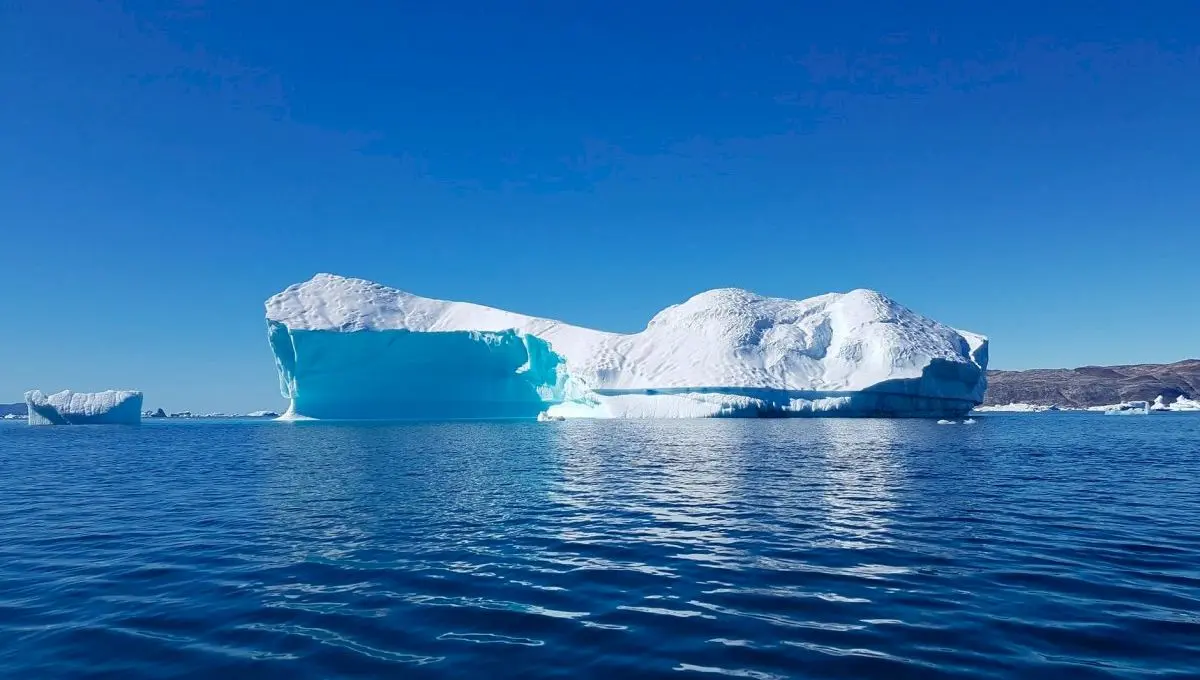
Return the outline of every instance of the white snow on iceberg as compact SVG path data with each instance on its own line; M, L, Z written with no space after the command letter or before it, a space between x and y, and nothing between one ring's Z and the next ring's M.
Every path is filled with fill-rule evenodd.
M104 424L136 424L141 423L142 393L137 391L112 390L96 393L80 393L66 390L47 396L38 389L25 393L29 425Z
M1190 399L1183 395L1179 395L1174 403L1167 404L1163 396L1159 395L1154 401L1150 408L1152 411L1173 412L1200 411L1200 400L1196 400Z
M1190 399L1184 396L1180 395L1174 403L1170 405L1170 411L1200 411L1200 399Z
M682 417L803 415L961 417L983 400L987 355L987 338L953 329L919 315L876 292L863 289L797 301L759 296L736 288L704 292L658 313L641 332L627 335L597 331L473 304L424 298L364 280L321 274L271 297L266 304L269 342L275 355L283 396L292 401L286 416L340 419L535 417L542 412L561 417Z

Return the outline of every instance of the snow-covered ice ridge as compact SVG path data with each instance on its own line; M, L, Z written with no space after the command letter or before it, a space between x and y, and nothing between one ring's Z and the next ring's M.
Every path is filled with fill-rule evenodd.
M95 393L82 393L66 390L47 396L39 390L33 390L25 393L29 425L104 424L137 424L141 422L142 392L122 390L111 390Z
M713 289L659 312L641 332L627 335L598 331L478 305L425 298L364 280L321 274L290 287L266 301L269 341L275 356L283 396L292 401L286 417L373 419L404 418L536 417L540 413L565 417L677 417L821 415L958 418L982 401L986 385L987 338L948 327L917 314L872 290L832 293L800 301L764 297L739 289Z

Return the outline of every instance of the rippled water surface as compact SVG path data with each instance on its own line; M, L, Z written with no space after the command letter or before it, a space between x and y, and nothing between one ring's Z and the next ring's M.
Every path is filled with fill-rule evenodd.
M467 677L584 678L737 676L747 678L1200 677L1200 415L1115 418L1080 414L979 417L975 425L940 425L926 421L808 420L392 424L325 424L149 422L139 427L0 428L0 676L11 678Z

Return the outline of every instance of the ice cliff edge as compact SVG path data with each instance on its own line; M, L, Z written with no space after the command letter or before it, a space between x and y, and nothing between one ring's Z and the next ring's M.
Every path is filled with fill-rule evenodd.
M598 331L474 304L424 298L364 280L319 273L310 281L293 285L266 301L268 336L278 370L282 395L292 401L286 417L365 419L535 417L540 413L569 417L845 416L959 417L984 400L987 338L956 330L919 315L876 292L864 290L827 294L804 300L769 298L738 289L716 289L660 311L641 332L627 335Z

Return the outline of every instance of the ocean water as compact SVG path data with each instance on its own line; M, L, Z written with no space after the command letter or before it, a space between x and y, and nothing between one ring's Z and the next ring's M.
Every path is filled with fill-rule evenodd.
M530 423L344 424L245 422L149 422L139 427L30 428L0 424L0 678L217 678L502 677L539 678L1200 678L1200 416L1182 414L1116 418L1088 414L982 415L973 426L911 421L816 419Z

